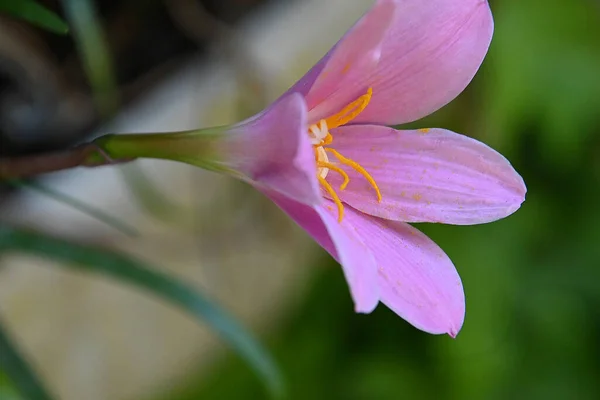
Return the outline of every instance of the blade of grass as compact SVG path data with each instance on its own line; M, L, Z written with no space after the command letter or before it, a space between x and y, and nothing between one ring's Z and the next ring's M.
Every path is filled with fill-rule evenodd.
M103 116L110 116L115 112L119 104L119 100L114 68L111 55L105 34L100 23L94 3L90 0L62 0L63 5L67 18L73 29L73 36L77 44L78 49L99 110Z
M5 182L17 187L28 189L34 191L70 206L75 209L119 231L124 234L132 237L139 236L139 232L134 228L101 210L66 194L59 192L51 188L32 181L9 180Z
M57 15L43 6L32 0L0 0L0 11L21 19L52 32L60 34L64 34L68 33L69 29L68 25Z
M0 225L0 252L15 251L48 258L61 263L67 267L108 276L146 290L182 308L207 323L237 350L263 380L273 397L279 397L282 393L282 381L278 370L268 353L230 316L217 305L190 286L150 267L144 263L126 255L111 251L74 243L39 233Z
M27 361L21 353L16 344L6 331L0 319L0 368L6 375L24 399L33 400L51 400L52 398L45 389L40 381Z

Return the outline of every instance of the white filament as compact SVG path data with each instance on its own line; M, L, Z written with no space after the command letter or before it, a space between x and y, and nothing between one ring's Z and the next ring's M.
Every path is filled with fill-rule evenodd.
M309 129L309 133L311 138L311 144L316 145L320 144L325 138L329 134L328 129L327 123L324 119L319 122L319 124L315 124L311 125Z

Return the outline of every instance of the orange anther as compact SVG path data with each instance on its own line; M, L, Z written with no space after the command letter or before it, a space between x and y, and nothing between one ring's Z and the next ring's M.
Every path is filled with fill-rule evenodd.
M333 129L346 124L354 119L366 108L370 101L373 93L372 88L369 88L366 94L363 95L340 111L340 112L330 117L325 119L326 122L329 129Z
M382 198L380 190L374 179L372 177L361 165L354 161L345 157L335 150L330 148L326 148L325 151L329 152L335 156L341 163L347 165L351 167L363 176L367 180L377 193L378 202L381 202Z

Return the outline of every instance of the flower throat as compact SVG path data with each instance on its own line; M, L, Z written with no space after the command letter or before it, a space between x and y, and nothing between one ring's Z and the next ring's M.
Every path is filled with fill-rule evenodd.
M381 193L375 181L372 177L360 164L344 156L334 149L330 147L333 142L333 137L329 130L345 125L354 119L366 108L370 101L372 96L372 88L369 88L366 94L363 95L336 114L330 117L321 120L316 124L311 125L308 132L313 146L317 167L317 176L320 184L328 195L332 198L338 209L338 221L342 222L344 214L344 207L336 191L326 179L330 170L342 175L343 182L338 189L344 191L350 181L349 176L341 166L344 165L352 168L366 179L376 193L378 202L381 202L382 198ZM334 163L329 158L329 154L333 156L338 160Z

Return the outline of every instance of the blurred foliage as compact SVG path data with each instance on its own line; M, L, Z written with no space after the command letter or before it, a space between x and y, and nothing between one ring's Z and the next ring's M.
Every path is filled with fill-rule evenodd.
M69 27L60 17L37 2L32 0L0 0L0 12L25 20L40 27L56 33L65 34L69 31Z
M74 28L74 36L94 97L99 112L103 115L110 115L116 111L119 103L117 86L112 58L108 46L104 31L100 24L94 0L63 0L62 3L69 20Z
M600 5L594 0L490 0L497 28L489 55L474 82L455 102L429 117L410 126L441 126L479 138L503 153L523 176L528 186L528 197L521 210L509 218L492 224L469 227L433 225L419 226L449 254L462 276L467 298L466 322L457 339L427 335L412 328L382 305L371 316L355 315L340 268L328 259L321 262L322 268L305 303L293 310L283 328L270 339L289 383L291 399L506 399L597 399L600 395L600 311L600 127ZM174 400L245 398L263 399L262 391L236 359L225 360L209 379L197 380L178 394L162 397Z
M419 226L449 254L461 274L467 297L467 315L464 327L457 339L418 332L382 305L372 315L355 315L340 268L328 258L319 259L320 269L307 299L288 315L282 327L268 339L283 369L292 399L396 399L400 398L447 399L595 399L600 397L600 311L600 156L600 6L597 0L490 0L496 23L495 38L484 66L468 90L450 105L431 116L410 126L441 126L479 138L504 154L524 177L530 191L522 209L508 219L484 226L464 227L433 225ZM223 321L222 313L216 315L192 291L136 264L115 254L86 249L26 232L12 232L22 240L18 246L7 244L8 228L1 228L5 248L28 251L84 265L159 291L170 298L219 326ZM104 40L89 1L65 0L63 4L74 26L97 103L107 114L118 100L106 96L114 91L114 78ZM264 390L240 359L230 356L208 377L190 375L190 384L179 392L156 397L172 400L213 399L264 399ZM245 353L266 376L274 376L268 360L250 344ZM0 398L17 398L0 375ZM36 4L30 1L12 2L0 0L0 10L10 11L4 4ZM169 199L145 207L159 211ZM154 188L144 186L143 176L138 192L154 192ZM21 16L37 23L42 12L33 17ZM42 18L42 24L51 25L52 18ZM49 244L31 247L31 242Z
M132 163L120 168L120 172L128 190L139 209L143 211L149 216L163 223L170 224L174 224L180 227L185 226L187 220L189 223L189 212L159 188L156 185L139 165Z
M283 386L279 372L267 353L233 318L194 288L178 280L147 267L144 263L117 252L86 246L38 233L0 225L0 256L8 252L26 253L56 260L66 267L104 274L146 290L184 309L216 330L250 365L263 381L268 392L275 398L282 394ZM73 35L99 114L105 117L111 116L120 104L119 89L116 79L109 45L93 0L63 0L62 4L69 21L74 26ZM45 400L50 398L13 341L0 324L0 399L8 398L38 400ZM51 30L67 32L67 25L54 14L33 1L0 0L0 11L4 11ZM167 217L163 211L172 204L141 172L133 167L124 176L128 182L133 184L132 190L138 199L144 198L146 203L140 202L144 209L159 218ZM11 185L31 189L69 205L128 234L135 234L134 230L100 210L34 182L9 181Z
M237 322L211 300L189 285L148 266L143 262L117 252L78 244L44 234L0 225L0 255L13 252L19 252L46 258L60 262L62 266L104 275L145 290L183 309L199 320L209 325L241 355L262 379L270 393L276 398L282 391L282 383L279 372L268 354ZM30 388L33 381L34 389L39 389L36 379L32 377L26 362L20 356L12 342L3 333L0 327L0 369L9 374L14 371L13 381L18 388ZM31 395L33 399L46 399L47 397L40 395ZM22 391L24 395L29 391ZM20 384L21 379L26 381Z
M126 221L123 221L109 214L103 210L90 205L66 194L60 192L50 187L46 186L34 181L27 181L11 180L4 182L12 186L23 189L28 189L44 196L51 198L85 214L109 226L123 234L130 236L138 236L139 232L133 227L128 225Z
M51 400L51 397L43 386L15 343L6 330L2 321L0 319L0 399L8 399L15 398L16 394L3 384L3 372L10 378L10 382L15 386L24 397L30 400Z

